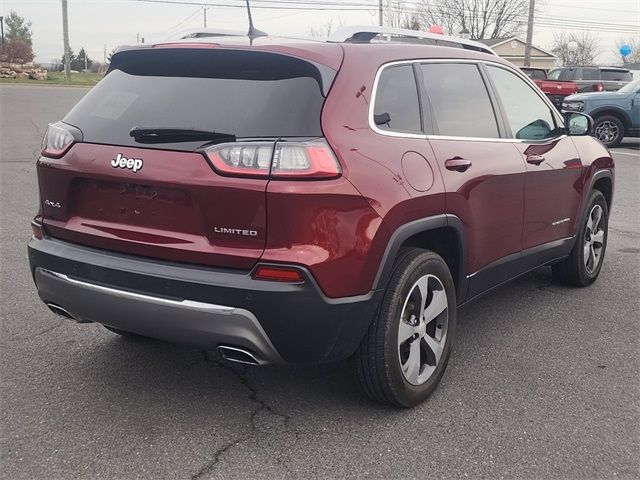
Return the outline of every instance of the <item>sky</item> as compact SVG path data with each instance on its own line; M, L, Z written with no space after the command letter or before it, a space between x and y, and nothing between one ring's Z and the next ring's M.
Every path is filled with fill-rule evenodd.
M183 29L202 27L204 22L203 6L193 5L174 5L163 3L150 3L138 0L68 0L70 46L76 53L84 46L90 58L102 61L116 46L136 43L138 37L144 38L146 43L165 40ZM615 42L621 38L640 38L640 0L536 0L537 16L542 24L534 28L534 44L549 49L556 32L586 29L600 39L599 63L615 63ZM252 7L254 23L258 28L271 34L298 36L308 36L311 28L320 29L328 23L352 25L372 25L378 23L377 0L300 0L307 4L314 1L330 6L331 10L312 9L307 10L259 8L260 4L274 6L273 0L264 3L254 0ZM32 22L33 46L37 62L48 63L61 57L63 48L61 0L0 0L0 15L6 16L11 9ZM207 8L207 27L246 31L247 27L246 9L242 8L211 6ZM244 6L244 0L181 0L205 3ZM371 9L347 10L350 4L371 5ZM279 5L291 8L301 5L292 0L284 0ZM581 25L580 29L566 26L567 18ZM422 0L405 0L407 4L415 4ZM611 24L603 28L595 22ZM565 26L549 26L553 23Z

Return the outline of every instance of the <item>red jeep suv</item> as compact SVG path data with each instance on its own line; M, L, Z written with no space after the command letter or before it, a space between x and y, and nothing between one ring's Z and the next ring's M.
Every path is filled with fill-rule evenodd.
M326 41L216 36L121 48L113 57L108 74L61 121L48 126L37 167L41 199L28 248L30 265L40 298L56 313L79 322L98 322L115 333L139 335L217 350L223 359L250 364L333 362L350 357L358 383L372 399L403 408L419 403L433 391L443 374L454 342L457 307L538 266L551 265L558 280L583 287L595 281L603 264L614 181L614 165L607 148L588 135L591 119L574 112L563 118L524 74L483 45L451 37L374 27L351 28Z

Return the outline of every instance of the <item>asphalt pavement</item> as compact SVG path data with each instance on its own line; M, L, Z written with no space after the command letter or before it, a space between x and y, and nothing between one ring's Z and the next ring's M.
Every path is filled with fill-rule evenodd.
M636 140L615 151L617 177L608 248L599 281L585 289L566 288L553 282L549 268L542 268L461 309L455 349L441 385L429 401L411 410L392 410L364 400L353 383L347 363L301 368L271 366L247 369L222 365L202 352L153 341L123 339L94 324L80 325L56 317L39 302L28 268L26 245L38 200L35 162L46 123L58 120L87 92L84 88L0 86L0 303L2 322L0 362L0 479L106 478L180 479L185 478L417 478L640 478L640 154Z

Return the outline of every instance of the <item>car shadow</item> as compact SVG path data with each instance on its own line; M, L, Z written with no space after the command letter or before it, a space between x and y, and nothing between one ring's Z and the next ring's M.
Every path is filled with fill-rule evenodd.
M222 361L213 353L142 338L124 338L100 329L100 335L107 337L81 361L82 371L71 373L89 379L96 379L113 390L110 399L121 397L151 398L157 393L158 385L162 385L163 403L171 404L185 397L185 391L196 398L211 399L210 405L218 414L238 402L256 407L263 403L287 418L310 411L330 411L339 405L340 415L357 414L364 417L372 415L395 415L397 411L371 402L361 395L352 379L349 361L325 365L309 366L277 366L249 367ZM521 300L525 292L546 292L550 295L568 293L571 289L553 283L549 267L534 271L513 282L506 288L501 288L459 310L457 337L452 359L454 373L447 372L436 396L448 387L465 368L465 364L474 362L473 352L482 347L483 337L511 329L515 322L527 322L529 317L528 306L523 306ZM519 308L521 315L517 317L502 315L502 311L512 311ZM104 397L86 399L93 404L100 404ZM86 389L87 394L101 389ZM128 408L148 408L143 405Z

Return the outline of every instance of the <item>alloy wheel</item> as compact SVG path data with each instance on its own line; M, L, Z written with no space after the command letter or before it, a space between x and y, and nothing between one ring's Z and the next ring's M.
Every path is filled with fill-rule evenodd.
M595 129L595 133L597 138L601 141L606 144L610 144L615 142L618 137L620 133L618 126L614 122L606 120L601 123L599 123Z
M597 269L601 260L604 244L604 238L605 234L603 226L604 222L603 216L603 208L596 204L591 210L587 219L587 224L585 229L583 258L586 270L589 274L593 274Z
M398 353L404 378L412 385L420 385L425 383L435 371L443 354L446 341L448 325L448 303L446 291L442 283L436 276L429 274L421 277L411 288L404 303L399 324L398 339Z

